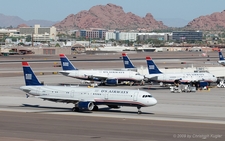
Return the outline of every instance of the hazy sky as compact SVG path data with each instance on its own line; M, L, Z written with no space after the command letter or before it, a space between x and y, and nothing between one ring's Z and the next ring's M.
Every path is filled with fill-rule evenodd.
M225 8L225 0L6 0L2 0L0 4L0 13L10 16L18 16L23 19L26 20L38 19L56 21L60 21L70 14L75 14L83 10L89 10L92 6L101 5L105 5L109 3L115 4L121 6L125 12L131 12L139 16L144 17L147 13L151 13L155 19L175 19L177 18L187 20L189 21L202 15L207 15L211 14L215 12L222 12Z

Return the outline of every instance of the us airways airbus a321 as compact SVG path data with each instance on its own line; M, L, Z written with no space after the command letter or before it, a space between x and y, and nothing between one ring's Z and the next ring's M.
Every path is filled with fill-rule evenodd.
M145 77L151 80L154 80L158 82L169 83L175 83L173 82L178 81L184 83L190 83L194 82L205 81L210 83L211 82L216 82L217 80L217 79L213 74L209 73L162 73L158 68L151 58L148 55L146 58L148 70L149 70L149 74L145 75Z
M58 72L66 76L75 78L83 80L90 80L99 81L103 84L116 85L124 81L139 82L143 81L144 80L144 76L140 75L140 73L132 71L114 70L78 70L70 61L64 54L60 54L60 58L63 71L60 71Z
M38 98L55 102L71 103L75 105L75 106L76 107L72 108L72 111L94 110L98 110L98 105L106 105L111 108L118 108L121 106L128 106L137 107L139 115L141 112L141 107L146 107L156 105L157 101L151 94L145 91L137 90L118 89L104 88L95 88L79 87L57 86L49 86L41 84L38 80L27 62L22 62L23 69L26 86L21 86L20 89L30 95L32 95Z

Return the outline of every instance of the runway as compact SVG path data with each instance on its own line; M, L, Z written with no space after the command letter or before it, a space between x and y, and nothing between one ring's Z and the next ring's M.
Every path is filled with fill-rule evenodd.
M60 141L64 140L69 141L87 141L91 140L106 141L157 141L155 140L164 141L176 141L182 140L186 141L191 140L216 140L220 141L224 140L225 127L224 125L212 124L205 123L205 124L200 123L178 122L166 121L146 120L119 118L90 117L88 116L78 116L58 115L31 113L23 113L1 112L0 121L1 125L0 132L0 140L15 141L24 141L28 140L37 141Z
M112 88L137 89L146 91L152 94L158 101L157 106L142 108L143 114L137 115L137 108L133 107L122 107L119 109L110 109L105 106L101 106L99 111L91 112L71 112L72 104L57 103L46 101L33 97L26 98L25 93L18 89L20 86L25 85L20 62L12 64L0 63L0 116L0 141L59 141L64 140L71 141L77 140L90 141L88 140L109 141L155 141L194 140L198 141L204 139L208 141L220 140L225 141L225 114L224 110L225 104L224 88L211 88L210 91L198 91L194 93L170 93L171 90L154 85L138 86L108 86ZM38 79L48 85L58 85L61 83L76 85L80 80L66 77L59 74L50 74L38 75ZM36 62L31 64L33 70L49 72L62 69L53 67L53 62L47 63ZM80 62L75 62L85 68L92 67L90 68L106 67L105 62L88 64ZM119 68L124 66L116 61L112 62L108 62L107 66ZM167 62L168 66L176 63L177 59L175 58ZM202 59L197 59L196 63L200 63ZM164 60L158 59L163 64ZM140 60L135 63L139 64Z

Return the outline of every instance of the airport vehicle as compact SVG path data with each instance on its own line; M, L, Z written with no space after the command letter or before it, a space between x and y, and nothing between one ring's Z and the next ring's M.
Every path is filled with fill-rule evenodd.
M182 84L181 85L171 86L170 87L170 91L173 93L190 92L196 92L196 87L191 86L188 84L189 85Z
M219 59L218 63L224 66L225 66L225 60L221 51L217 52L219 53Z
M49 86L41 84L36 77L28 63L29 62L22 62L23 69L25 82L26 86L21 86L20 89L25 92L28 94L26 95L32 95L38 98L55 102L71 103L75 105L75 107L71 109L73 110L71 111L90 110L88 111L94 110L98 110L98 105L106 105L110 108L118 108L121 106L128 106L137 107L139 115L141 112L141 107L146 107L156 105L157 101L151 94L145 91L137 90L118 89L104 88L91 88L83 87L61 86Z
M104 85L115 85L119 84L124 81L137 82L142 82L144 78L144 76L140 75L140 73L134 71L124 70L78 70L70 61L64 54L60 54L60 58L63 71L60 71L58 72L66 76L75 78L83 80L88 80L99 81Z
M218 84L217 85L218 88L224 88L225 86L225 80L220 80Z
M124 66L124 68L128 70L137 71L137 69L130 60L126 53L122 53L123 60Z
M217 80L217 79L213 74L204 72L185 73L162 73L158 68L152 59L148 55L146 58L148 70L149 70L149 74L145 75L146 78L152 81L155 81L165 83L196 83L202 81L208 82L208 83L212 82L216 82Z

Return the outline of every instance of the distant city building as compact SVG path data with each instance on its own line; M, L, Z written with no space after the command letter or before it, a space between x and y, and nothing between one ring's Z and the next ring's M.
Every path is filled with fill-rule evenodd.
M18 31L14 29L0 29L0 40L2 40L2 39L7 37L11 35L9 34L18 34Z
M80 37L94 39L105 39L106 30L104 29L93 29L95 28L88 30L80 30Z
M105 40L109 40L112 39L117 41L119 40L123 40L136 41L137 39L137 33L135 32L127 32L113 31L108 31L107 33L106 31Z
M199 31L174 31L173 33L172 31L173 40L178 41L201 41L203 36L203 33Z
M110 32L106 32L106 35L105 40L108 40L113 39L117 41L120 40L126 40L133 41L140 40L155 39L165 41L171 40L172 38L172 33L146 33L130 32L126 32L112 31L108 31Z
M155 39L163 41L168 41L172 39L172 33L156 33L152 32L154 33L138 33L137 36L138 40L142 41L145 40L151 39Z
M56 40L56 34L57 36L56 28L54 26L50 27L41 27L40 25L36 25L33 27L22 27L19 29L20 33L20 36L24 36L31 35L33 39L34 42L48 42L54 40Z

